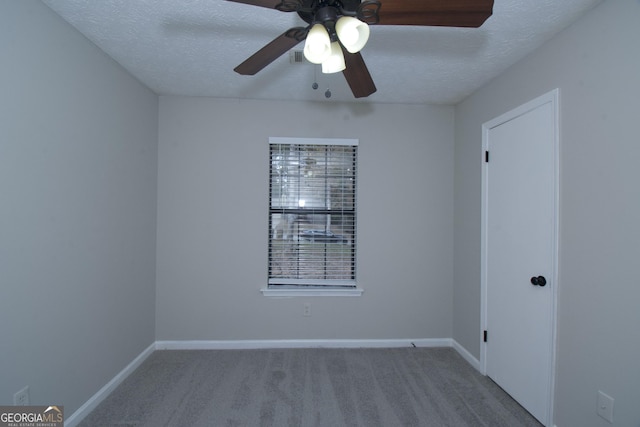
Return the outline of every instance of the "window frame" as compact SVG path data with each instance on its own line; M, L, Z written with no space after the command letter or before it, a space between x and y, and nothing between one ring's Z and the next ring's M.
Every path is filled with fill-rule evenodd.
M269 248L267 268L268 275L267 284L261 291L264 296L281 297L310 296L360 296L364 290L357 285L357 228L354 226L353 237L354 253L352 261L355 265L353 272L354 276L352 280L345 280L331 279L321 280L314 284L309 284L305 279L272 279L270 275L271 249ZM272 194L271 181L271 145L281 144L286 145L314 145L337 146L348 146L359 147L359 139L331 138L305 138L283 137L268 137L269 151L269 178L268 201L269 205L267 210L269 216L273 214L271 203ZM358 183L356 166L355 172L356 176L354 192L354 220L357 224L357 191ZM267 232L271 233L271 219L269 219L269 228ZM271 246L272 238L270 234L267 242ZM356 151L355 161L357 166L358 156Z

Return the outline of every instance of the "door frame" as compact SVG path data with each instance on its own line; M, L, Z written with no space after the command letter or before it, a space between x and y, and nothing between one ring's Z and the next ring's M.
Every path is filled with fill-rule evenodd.
M544 423L548 426L553 426L555 386L556 362L557 320L558 270L559 248L559 191L560 187L559 162L559 141L560 135L559 122L559 88L551 91L489 121L482 125L482 179L481 224L481 316L480 343L480 370L483 375L487 375L487 344L484 340L484 332L487 328L487 284L488 276L487 253L488 215L488 175L485 154L489 149L489 130L525 114L530 111L548 103L552 105L554 124L553 136L554 166L554 195L552 267L550 283L552 287L552 300L551 363L551 372L549 372L549 419Z

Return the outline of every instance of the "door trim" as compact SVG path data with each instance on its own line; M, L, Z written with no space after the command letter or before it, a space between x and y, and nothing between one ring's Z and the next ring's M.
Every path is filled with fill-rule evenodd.
M559 241L559 142L560 131L559 126L559 89L555 89L487 122L482 125L482 152L481 156L482 168L481 225L481 327L479 332L480 346L480 370L483 375L487 375L487 345L484 341L484 332L487 328L487 253L488 201L487 184L488 186L487 165L484 152L488 151L489 135L490 130L522 115L547 103L551 103L553 111L554 123L553 140L554 148L554 192L553 245L552 254L553 262L551 275L552 293L552 302L551 371L549 375L549 418L544 424L548 426L553 425L555 386L556 363L557 313Z

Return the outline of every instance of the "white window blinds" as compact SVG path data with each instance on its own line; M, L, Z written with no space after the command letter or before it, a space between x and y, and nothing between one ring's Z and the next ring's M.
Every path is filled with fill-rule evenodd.
M356 196L357 140L270 138L269 275L269 287L356 287Z

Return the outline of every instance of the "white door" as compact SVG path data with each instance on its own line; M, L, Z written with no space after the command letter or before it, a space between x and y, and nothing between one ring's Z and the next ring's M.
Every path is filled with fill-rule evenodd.
M553 388L553 367L555 347L555 318L557 239L557 90L483 125L483 140L486 158L483 174L483 330L483 366L487 375L499 385L543 424L550 426Z

